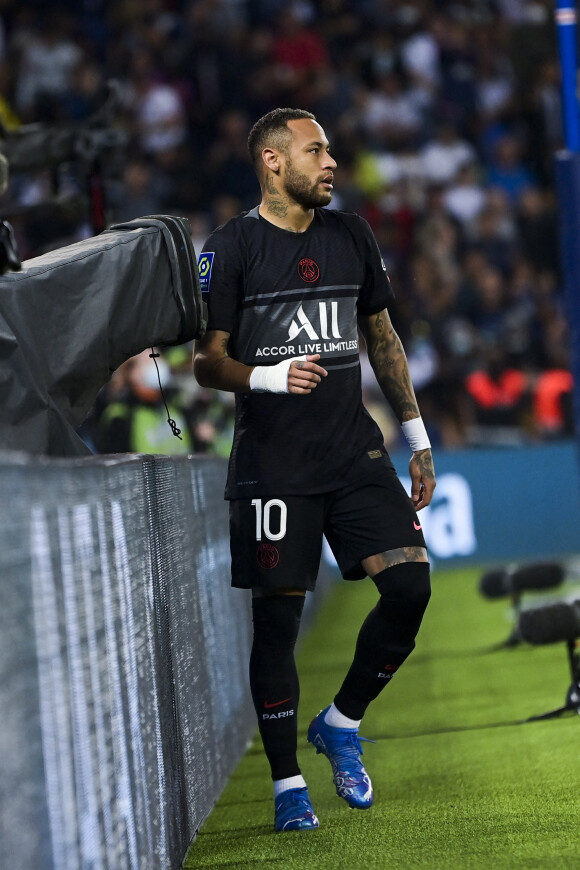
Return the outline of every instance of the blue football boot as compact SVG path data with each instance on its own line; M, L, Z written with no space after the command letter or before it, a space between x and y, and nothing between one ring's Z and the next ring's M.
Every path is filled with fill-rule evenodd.
M280 793L275 799L275 831L303 830L319 828L319 821L313 810L306 787L288 789Z
M328 758L332 766L334 782L338 796L344 799L351 808L367 809L373 804L373 790L371 781L359 757L363 752L360 742L366 738L359 738L357 729L345 729L329 726L323 721L328 708L318 714L309 726L307 738L316 748L317 753L322 753Z

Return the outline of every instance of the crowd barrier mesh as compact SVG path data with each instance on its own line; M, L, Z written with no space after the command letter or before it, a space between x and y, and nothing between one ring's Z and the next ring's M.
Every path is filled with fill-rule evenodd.
M188 846L211 809L256 729L247 682L251 627L250 603L247 594L230 588L227 504L223 500L225 461L217 459L142 456L62 460L31 457L15 452L0 452L1 515L0 532L0 867L48 870L167 870L180 867Z

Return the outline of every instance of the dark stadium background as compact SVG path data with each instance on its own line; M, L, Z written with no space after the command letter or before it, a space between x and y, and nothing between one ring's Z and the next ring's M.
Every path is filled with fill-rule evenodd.
M106 81L117 80L120 94L114 124L127 143L100 161L107 223L159 212L189 217L197 250L214 227L257 202L259 190L244 146L250 125L260 114L278 105L297 105L314 111L329 135L339 165L333 207L355 209L371 222L398 298L392 316L407 349L422 410L434 447L450 449L476 445L526 445L569 438L573 430L570 365L559 261L553 154L563 144L560 78L552 3L517 0L450 2L367 0L225 0L26 3L4 0L0 5L0 120L8 131L29 123L60 127L85 122L101 105ZM72 161L54 168L14 173L0 204L0 214L11 221L24 259L95 233L86 163ZM186 422L189 449L223 456L228 451L232 414L228 398L197 389L189 365L189 348L168 354L173 404ZM127 366L103 394L83 433L96 451L111 449L104 410L111 401L133 395ZM383 426L387 446L396 449L401 440L371 377L367 377L367 402Z

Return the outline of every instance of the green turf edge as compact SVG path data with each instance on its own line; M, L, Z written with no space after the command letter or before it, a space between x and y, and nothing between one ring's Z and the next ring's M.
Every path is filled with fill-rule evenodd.
M505 600L488 602L477 592L478 569L433 572L433 596L412 657L366 715L361 733L378 741L366 746L365 761L375 786L376 804L368 811L350 810L334 793L328 762L306 745L305 733L310 718L330 701L350 660L356 631L377 596L369 580L356 584L337 582L316 621L301 644L298 661L301 678L300 761L321 826L318 831L277 834L272 831L273 807L268 770L259 740L248 750L188 853L184 868L258 868L283 866L291 870L335 870L339 868L431 868L435 870L580 868L578 836L580 765L577 761L580 726L577 716L519 725L524 718L562 705L570 680L565 645L495 649L509 634L513 617Z

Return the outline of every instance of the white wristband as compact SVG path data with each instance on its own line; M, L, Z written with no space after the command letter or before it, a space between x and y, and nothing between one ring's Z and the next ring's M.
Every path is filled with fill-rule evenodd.
M427 434L422 418L418 417L404 422L401 425L402 432L407 440L412 451L416 452L420 450L427 449L431 447L430 441Z
M306 361L306 355L300 356L286 359L279 363L272 366L256 366L251 373L249 384L252 392L288 393L288 371L292 362L299 360Z

